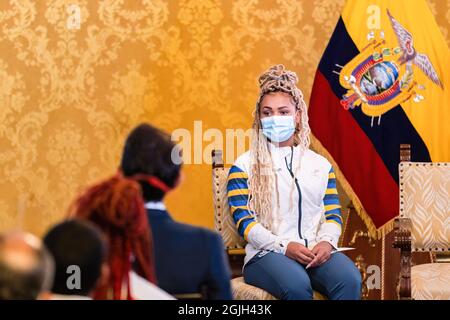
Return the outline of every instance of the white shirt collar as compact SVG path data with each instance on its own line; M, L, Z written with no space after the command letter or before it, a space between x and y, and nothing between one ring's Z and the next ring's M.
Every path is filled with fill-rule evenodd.
M164 203L160 201L152 201L145 203L145 208L150 210L154 210L167 211Z
M274 163L274 169L278 171L282 169L280 168L285 168L285 160L283 159L287 158L288 160L290 160L291 154L294 150L294 153L298 147L292 147L288 146L284 147L278 147L274 145L275 144L269 142L269 148L271 152L273 161Z

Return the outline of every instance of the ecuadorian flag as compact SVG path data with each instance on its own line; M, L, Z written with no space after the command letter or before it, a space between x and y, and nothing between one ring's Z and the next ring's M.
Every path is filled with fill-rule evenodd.
M401 144L410 144L412 161L450 162L450 52L429 8L424 0L348 0L321 60L315 78L309 109L310 124L313 135L313 146L327 155L334 165L337 177L352 200L357 210L373 234L380 234L391 229L393 220L398 215L399 205L399 150Z

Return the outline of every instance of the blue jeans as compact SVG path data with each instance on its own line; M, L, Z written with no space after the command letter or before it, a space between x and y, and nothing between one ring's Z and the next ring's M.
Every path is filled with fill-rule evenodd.
M243 274L246 283L263 289L271 294L278 299L285 300L311 300L313 297L313 289L328 297L331 300L359 300L361 293L361 278L360 273L352 261L345 255L339 252L332 254L329 260L320 266L306 270L304 266L282 254L271 252L261 252L256 255L245 265Z

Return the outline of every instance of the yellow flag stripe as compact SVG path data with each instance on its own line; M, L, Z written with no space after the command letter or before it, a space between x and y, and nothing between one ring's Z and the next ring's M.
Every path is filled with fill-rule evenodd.
M387 9L398 23L411 34L415 51L419 54L426 55L443 85L443 88L432 82L426 73L431 70L423 70L413 63L412 68L414 82L424 86L418 93L425 98L418 103L414 101L413 97L405 101L401 102L401 106L407 117L428 149L432 162L450 162L450 148L446 147L450 145L450 130L448 124L450 119L450 73L447 69L450 64L450 50L429 6L425 0L348 0L342 12L342 17L347 31L360 52L369 44L367 37L370 30L383 30L384 34L383 43L379 49L400 47L399 41L389 18ZM405 76L406 64L399 65L400 77ZM375 32L376 37L379 32Z

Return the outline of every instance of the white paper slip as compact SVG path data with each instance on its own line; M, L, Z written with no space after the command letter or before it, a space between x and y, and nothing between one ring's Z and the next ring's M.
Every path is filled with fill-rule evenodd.
M332 254L336 252L346 251L350 250L354 250L356 248L350 247L340 247L338 248L333 250L331 253Z

